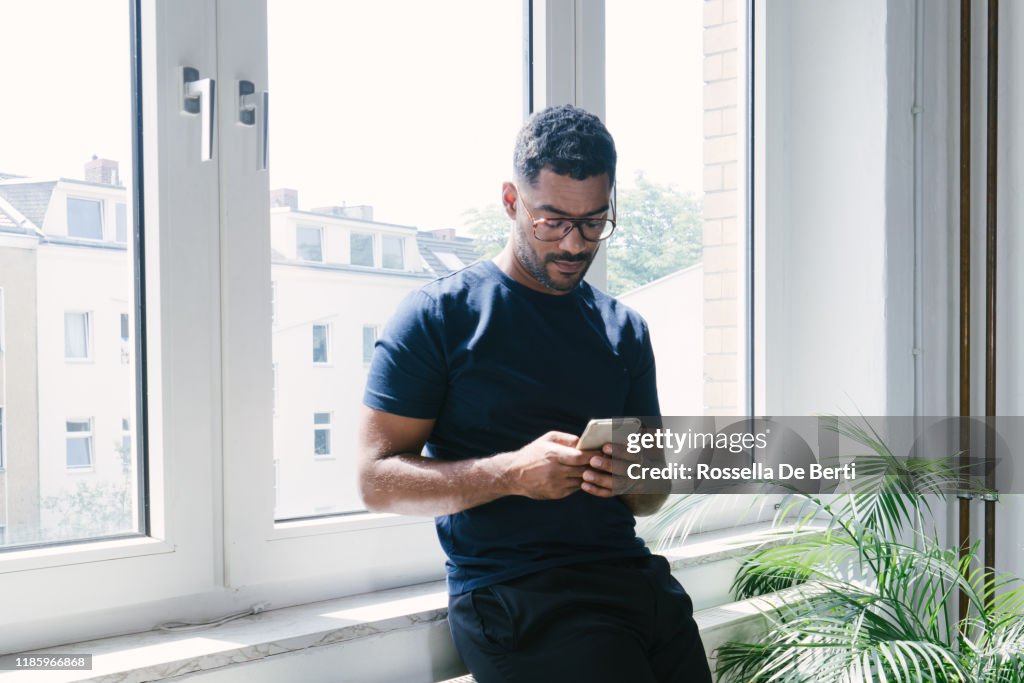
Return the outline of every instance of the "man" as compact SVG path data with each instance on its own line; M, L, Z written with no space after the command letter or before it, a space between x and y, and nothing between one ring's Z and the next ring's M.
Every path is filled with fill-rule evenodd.
M458 653L479 681L548 680L709 682L711 678L687 594L671 576L664 558L650 554L635 532L635 516L656 512L666 496L634 492L624 470L631 460L624 447L607 443L599 452L575 449L579 434L591 418L659 415L653 354L645 322L638 314L582 281L602 242L614 228L611 198L617 156L611 136L597 117L569 105L535 113L517 136L514 181L502 184L502 201L513 226L503 253L432 282L405 299L379 341L370 368L361 429L360 486L370 510L435 516L439 540L448 556L449 622Z

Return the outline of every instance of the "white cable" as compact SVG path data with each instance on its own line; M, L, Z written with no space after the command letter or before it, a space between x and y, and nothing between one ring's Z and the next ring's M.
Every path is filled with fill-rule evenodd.
M249 610L224 617L220 619L204 622L168 622L156 626L155 629L165 631L174 632L178 632L199 630L216 627L234 620L257 614L265 610L269 607L269 603L265 602L261 602L253 605Z

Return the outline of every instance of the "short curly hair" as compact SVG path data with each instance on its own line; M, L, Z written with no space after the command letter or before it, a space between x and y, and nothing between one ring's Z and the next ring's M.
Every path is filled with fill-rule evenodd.
M548 108L533 114L524 125L517 136L514 155L514 171L517 177L533 185L542 168L548 167L557 174L570 176L577 181L607 173L610 186L614 183L617 155L613 138L599 118L583 109L570 105L561 105Z

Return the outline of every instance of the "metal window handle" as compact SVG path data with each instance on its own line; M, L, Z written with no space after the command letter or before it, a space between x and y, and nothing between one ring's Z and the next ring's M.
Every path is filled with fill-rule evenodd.
M200 157L202 161L208 161L214 158L215 100L215 80L211 78L200 79L198 70L191 67L182 67L182 81L183 111L192 115L199 114L201 121L201 152Z
M269 92L256 93L255 85L252 81L241 80L239 84L239 99L238 108L239 123L246 126L256 126L259 117L259 125L257 141L258 170L267 170L269 158Z

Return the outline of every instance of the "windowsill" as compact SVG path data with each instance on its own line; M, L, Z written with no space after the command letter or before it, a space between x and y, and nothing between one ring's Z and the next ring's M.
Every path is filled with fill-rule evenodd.
M53 673L49 681L81 681L109 675L119 680L157 680L199 671L207 671L301 651L306 656L317 653L316 648L332 646L419 627L424 628L447 619L447 595L444 582L440 581L261 612L214 628L188 632L151 631L36 650L32 653L93 654L93 670L87 671ZM692 536L693 542L665 553L674 571L742 555L758 544L753 543L754 532L739 534L724 530ZM757 603L761 598L695 611L695 616L708 652L732 636L736 628L751 629L761 622ZM763 530L768 524L751 525ZM0 671L0 682L6 679Z
M96 472L94 466L90 465L88 466L70 467L66 467L66 473L71 474L92 473Z

